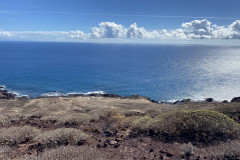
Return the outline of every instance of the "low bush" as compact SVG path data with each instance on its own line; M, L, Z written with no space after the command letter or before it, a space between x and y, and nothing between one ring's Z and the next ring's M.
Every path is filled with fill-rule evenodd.
M1 115L0 116L0 123L5 124L10 122L10 120L9 116Z
M23 143L27 141L29 141L33 139L34 137L38 136L41 132L42 131L33 127L27 126L23 126L25 127L18 127L2 128L0 131L0 144L9 145L13 145Z
M214 110L227 115L231 118L235 120L236 122L240 123L240 105L234 105L232 106L219 106L215 108L214 109Z
M92 119L91 116L85 113L74 113L72 114L68 114L60 116L59 117L57 120L57 123L55 124L70 125L76 125L80 124L87 123Z
M89 147L82 146L78 147L74 146L62 146L55 149L48 150L43 152L37 156L28 155L22 158L24 160L104 160L106 159L104 154L103 154L97 150Z
M128 110L122 112L124 113L121 113L127 117L136 116L144 116L146 113L144 111L133 109L134 110Z
M92 116L91 117L93 121L97 121L101 118L106 118L109 112L109 109L94 109L88 112L88 114Z
M40 144L46 147L50 147L50 148L55 146L62 145L72 144L73 145L80 145L84 144L89 137L88 135L81 131L77 129L69 128L61 128L53 130L47 131L46 131L34 138L34 141L40 142Z
M154 118L148 117L147 116L136 119L133 123L132 129L134 134L144 134L153 136L159 138L163 140L172 141L176 140L178 141L202 143L208 143L212 142L216 140L225 140L229 138L235 138L239 136L239 125L227 116L218 112L212 111L201 110L197 111L181 111L165 113L158 116Z

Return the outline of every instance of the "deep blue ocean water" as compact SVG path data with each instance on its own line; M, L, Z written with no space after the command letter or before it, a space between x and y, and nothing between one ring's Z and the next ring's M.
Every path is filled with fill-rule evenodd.
M187 98L198 99L209 97L219 100L230 99L236 96L240 96L240 47L222 46L192 45L172 45L128 44L105 44L83 43L27 42L0 42L0 85L4 85L8 89L16 92L22 95L28 95L33 98L47 92L58 91L64 93L74 92L83 93L93 91L103 91L106 93L118 94L123 96L135 94L146 96L159 101L169 101Z

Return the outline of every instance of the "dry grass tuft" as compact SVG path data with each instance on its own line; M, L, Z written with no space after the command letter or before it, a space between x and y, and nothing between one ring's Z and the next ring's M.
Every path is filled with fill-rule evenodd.
M240 105L235 105L231 106L219 106L214 108L214 110L227 115L231 118L235 120L236 122L240 123Z
M23 126L25 127L18 127L2 128L0 131L0 144L9 145L13 145L23 143L31 140L35 137L41 133L41 130L37 129L33 127L27 126Z
M74 146L62 146L55 149L48 150L44 152L37 156L26 156L21 159L28 160L104 160L106 159L104 155L102 153L95 149L88 147L82 146L78 147Z
M109 110L110 109L94 109L90 111L89 110L88 114L91 115L93 121L97 121L101 118L106 118L108 116Z
M132 123L136 117L137 116L127 117L124 115L123 116L119 110L109 110L106 116L106 122L103 128L103 132L109 131L110 132L115 132L117 130L126 130L126 129L131 127Z
M5 124L9 123L11 119L10 118L9 116L1 115L0 116L0 123Z
M155 136L163 140L171 140L169 141L177 140L191 142L209 143L216 140L225 140L228 138L235 138L239 136L239 125L227 116L218 112L212 111L202 110L197 111L183 111L171 112L164 114L162 114L154 118L149 117L145 116L138 119L134 121L133 126L133 132Z
M130 109L132 110L127 110L122 113L124 115L127 117L136 116L144 116L146 113L144 111L135 109Z
M10 159L9 156L10 155L15 152L13 150L13 149L8 146L0 146L0 160L5 160Z
M24 115L24 117L31 118L41 118L49 115L50 114L49 111L45 110L41 110L39 111L35 111L29 114Z
M76 125L90 122L91 118L92 119L90 115L85 113L75 113L71 114L68 114L60 116L59 117L57 120L57 123L55 124L68 125Z
M60 128L58 129L52 130L44 132L35 138L34 137L34 141L40 142L43 146L48 147L52 147L60 145L65 145L69 144L76 145L80 145L84 144L89 137L88 135L81 131L77 129L69 128Z

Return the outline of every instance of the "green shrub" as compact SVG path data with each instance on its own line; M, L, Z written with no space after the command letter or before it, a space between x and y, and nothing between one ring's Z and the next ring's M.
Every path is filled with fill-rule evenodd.
M239 125L227 116L218 112L212 111L200 110L198 111L183 111L171 112L164 114L162 114L154 118L147 117L143 117L136 119L133 123L133 131L136 135L136 133L141 133L150 135L155 136L161 139L173 141L174 140L207 143L211 142L215 140L224 140L228 138L236 138L239 134Z
M21 143L28 141L32 139L41 133L41 130L28 126L23 126L25 127L18 127L2 128L0 131L0 144L13 145Z
M104 154L103 154L97 150L89 147L82 146L78 147L74 146L60 146L62 147L58 147L58 148L45 151L37 156L31 156L28 155L22 158L24 160L104 160L106 159Z
M83 132L77 129L69 128L61 128L53 130L47 131L46 131L34 138L34 141L40 142L43 146L50 147L58 146L59 145L68 144L79 145L85 143L89 136Z

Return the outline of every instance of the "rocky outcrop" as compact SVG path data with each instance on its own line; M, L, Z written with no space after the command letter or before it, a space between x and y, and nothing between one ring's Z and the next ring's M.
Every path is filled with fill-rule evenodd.
M230 101L232 102L236 102L240 103L240 97L235 97Z
M9 92L6 90L0 90L0 99L14 99L17 95Z

